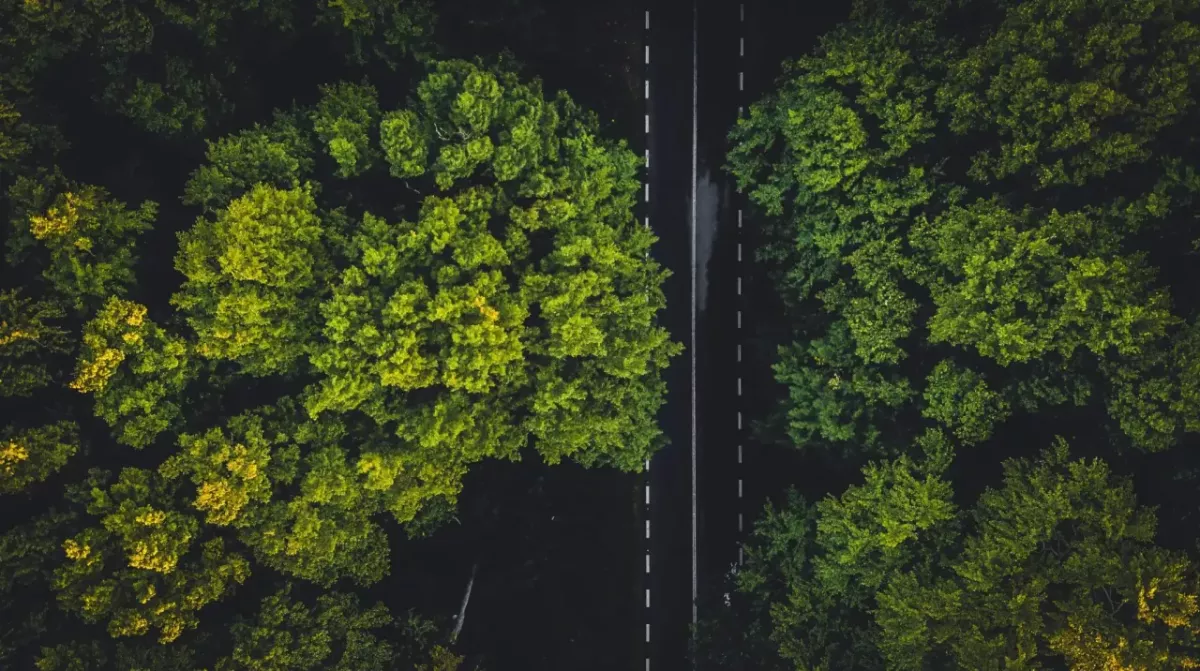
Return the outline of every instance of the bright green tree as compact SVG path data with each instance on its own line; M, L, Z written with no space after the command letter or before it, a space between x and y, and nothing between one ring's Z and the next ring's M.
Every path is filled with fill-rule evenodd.
M175 266L184 279L165 306L143 285L137 243L158 217L154 200L130 207L103 187L73 180L51 121L60 112L46 98L50 74L78 66L90 97L147 131L179 137L210 128L243 103L230 94L248 82L229 70L245 52L229 38L270 24L286 32L313 20L352 45L353 76L421 54L433 20L426 2L242 3L153 3L130 1L78 6L50 1L0 6L0 82L0 160L7 255L0 300L0 394L34 411L0 430L0 490L19 505L45 506L25 524L13 519L0 530L0 618L0 666L39 669L391 668L455 669L462 661L431 622L359 605L348 590L377 583L390 571L389 516L415 537L451 517L470 466L484 459L534 457L635 470L666 442L654 419L666 392L660 372L681 348L657 322L666 272L647 255L654 238L634 217L640 162L624 143L602 138L599 122L564 94L549 96L507 62L430 61L407 100L362 80L316 87L317 104L280 111L207 143L207 157L181 191L196 223L179 233ZM243 598L279 576L298 585L260 603ZM49 502L49 485L74 476L63 501ZM267 34L271 50L292 39ZM151 53L162 68L144 68Z
M632 218L638 160L625 147L598 139L595 120L562 95L545 100L537 83L524 83L505 65L493 70L463 61L433 63L406 110L381 112L370 85L327 86L313 112L278 115L273 123L209 145L210 162L194 174L187 197L211 213L182 235L177 267L187 279L173 301L195 332L196 352L209 359L232 362L246 376L315 375L302 400L316 422L363 413L399 441L371 440L352 453L335 447L324 467L346 468L401 521L412 521L429 501L455 499L468 464L486 457L516 458L527 441L551 463L565 458L635 469L664 441L653 420L664 390L659 373L678 348L653 318L664 302L659 285L667 273L644 254L654 237ZM403 179L390 202L370 194L359 205L334 198L380 175ZM331 158L335 180L318 186L311 171ZM274 507L274 520L311 513ZM310 147L320 147L327 158L309 158Z
M224 643L211 642L206 607L229 599L257 566L324 587L376 584L391 569L385 514L419 536L450 516L470 465L488 458L517 459L527 455L635 470L666 442L654 418L663 401L662 370L680 348L657 323L666 272L646 254L655 237L634 219L639 159L621 143L600 138L598 121L563 94L547 99L537 81L522 80L508 63L433 62L403 110L384 110L369 83L323 86L317 105L275 114L272 121L208 143L208 162L193 173L183 197L201 216L180 234L175 266L184 279L162 318L115 289L84 318L73 378L62 379L111 429L116 442L162 455L155 467L126 467L116 476L98 470L72 491L70 517L51 529L50 551L31 530L12 536L12 544L41 559L41 583L65 611L116 639L51 645L36 658L45 669L121 663L185 665L194 652L222 668L454 668L462 658L429 636L407 631L374 634L392 620L376 609L359 609L335 593L302 602L277 597L254 620L243 617ZM255 389L248 409L228 412L222 395ZM183 651L168 660L141 649L152 638ZM34 475L60 466L57 452ZM25 217L50 215L31 207Z
M83 336L83 348L70 387L78 392L92 394L95 400L95 413L115 429L118 441L136 447L145 447L159 434L181 420L181 394L189 378L198 369L195 361L189 357L188 344L178 337L170 335L147 318L146 306L112 296L98 314L85 325Z

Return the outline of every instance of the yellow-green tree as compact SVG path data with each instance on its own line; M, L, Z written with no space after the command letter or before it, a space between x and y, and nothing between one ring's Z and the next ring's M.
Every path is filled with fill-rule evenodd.
M4 535L15 592L39 594L114 639L65 641L25 655L46 669L103 668L124 664L181 668L203 659L219 668L453 668L462 658L434 640L427 625L376 634L394 624L382 609L359 609L345 594L293 600L285 593L267 600L256 619L244 617L215 643L204 613L218 602L231 606L240 586L276 575L322 587L375 584L390 571L388 516L419 536L450 515L471 465L485 459L530 457L636 470L666 441L654 418L665 394L661 371L681 348L657 322L666 271L646 254L655 237L634 218L640 160L622 143L603 139L596 119L562 93L550 98L508 65L433 61L402 109L386 109L371 84L342 82L323 87L315 106L276 113L272 120L208 142L208 162L195 170L182 195L198 219L179 235L175 266L184 279L162 313L127 295L123 281L83 295L73 373L55 378L112 429L105 458L137 460L116 473L96 471L71 491L68 507ZM15 491L61 468L74 444L66 424L58 433L15 432L0 467ZM28 176L18 216L30 227L69 219L84 206L73 196L38 191ZM51 348L58 311L11 296L12 333L38 332ZM53 352L42 352L24 339L8 361L30 389L53 376L37 366ZM32 256L47 240L34 234L17 250ZM122 263L132 263L133 235L124 229ZM243 389L250 401L230 409ZM129 211L114 205L109 222Z
M523 82L510 70L456 61L433 63L404 110L382 111L369 84L326 86L314 110L276 116L274 123L210 144L210 163L195 172L188 198L211 213L182 235L177 267L187 278L173 302L192 328L195 354L213 362L231 362L242 375L311 378L301 398L313 422L366 414L389 440L364 441L356 451L336 447L326 467L344 469L401 521L413 520L428 500L454 500L468 465L486 457L516 458L527 443L552 463L567 458L634 469L664 442L653 418L664 394L660 372L679 348L655 322L665 271L644 255L654 237L632 218L638 160L623 146L598 139L596 122L564 95L547 101L536 82ZM343 195L389 175L397 186L391 194L371 193L354 202ZM322 164L334 174L322 183L315 180Z

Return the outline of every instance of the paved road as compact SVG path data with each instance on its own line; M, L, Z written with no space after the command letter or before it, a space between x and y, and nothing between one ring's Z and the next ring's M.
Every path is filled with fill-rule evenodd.
M753 266L753 251L759 243L743 199L724 170L728 132L744 109L772 87L783 59L811 51L817 36L846 16L849 3L835 1L824 5L766 0L649 0L646 34L646 113L643 151L649 150L648 186L641 214L661 239L653 253L673 274L664 287L668 303L665 325L687 348L667 372L669 392L660 421L673 444L654 458L647 480L645 669L686 670L689 626L709 603L694 600L740 560L739 546L767 497L776 497L788 484L821 474L800 472L798 452L760 447L748 439L750 417L761 416L771 394L774 349L766 327L779 321L774 293Z
M649 0L646 36L646 71L647 91L644 152L648 150L648 200L642 212L660 239L652 254L673 273L664 286L668 308L664 320L674 339L683 342L688 349L673 361L666 374L669 393L659 419L672 444L654 457L647 480L648 517L645 564L647 600L645 623L644 669L684 669L691 616L693 528L692 469L692 316L691 309L692 283L691 262L693 107L693 9L691 0Z

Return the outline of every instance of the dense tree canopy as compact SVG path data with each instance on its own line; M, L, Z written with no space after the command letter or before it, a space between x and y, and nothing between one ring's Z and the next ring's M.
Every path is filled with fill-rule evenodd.
M127 0L119 2L66 3L55 0L12 1L0 4L0 24L6 27L0 39L0 61L7 65L0 77L0 102L9 94L18 98L40 87L54 86L58 77L72 77L74 81L101 84L89 93L92 98L149 131L165 135L195 134L231 115L267 81L242 65L246 59L275 59L311 29L332 33L336 46L348 63L362 65L374 61L394 70L409 56L427 57L436 47L430 40L435 18L429 0L341 0L301 3L278 0L174 2Z
M813 54L784 64L783 74L730 133L729 169L750 204L750 221L765 234L757 256L780 291L787 317L773 370L785 393L775 411L757 426L759 438L862 467L862 478L846 490L811 494L768 505L745 546L746 562L727 577L728 601L695 629L701 669L1183 669L1200 667L1200 580L1191 532L1163 536L1153 507L1139 505L1124 469L1191 448L1200 429L1200 327L1192 291L1197 251L1196 213L1200 72L1200 4L1194 0L858 0L849 20L825 35ZM1055 442L1036 459L1025 458L1031 438L1051 433ZM1178 473L1135 473L1155 484L1195 473ZM1066 434L1074 447L1101 458L1069 458Z
M508 58L469 61L431 59L429 3L360 1L309 3L3 3L0 18L0 169L6 250L0 295L0 492L23 511L0 530L0 667L46 669L455 669L463 658L447 648L442 629L416 613L398 614L356 592L388 575L398 530L420 537L450 518L470 466L487 458L536 458L636 470L666 441L654 418L666 392L661 372L681 348L658 323L667 272L646 254L656 238L634 219L640 161L623 143L604 137L597 119L563 92L548 96ZM176 193L193 224L178 232L173 264L183 280L164 305L146 301L145 242L181 207L149 200L126 203L106 187L73 179L50 80L85 60L95 107L130 118L140 133L179 144L204 133L206 156ZM283 48L313 22L359 75L380 64L415 83L406 98L392 81L343 78L294 96L308 99L217 136L211 130L261 108L247 90L266 69L240 76L235 65L250 52ZM259 45L246 32L264 31Z
M969 510L958 510L941 466L904 457L864 468L864 482L812 506L794 492L785 506L767 508L746 548L746 564L736 575L740 638L703 637L702 661L709 668L880 669L1183 669L1200 667L1200 573L1188 555L1154 545L1156 519L1152 509L1137 505L1131 484L1098 460L1070 460L1066 442L1060 439L1037 460L1006 460L1002 487L987 490Z
M1196 305L1183 287L1170 287L1164 279L1190 263L1199 240L1191 226L1200 180L1196 173L1197 86L1200 82L1200 6L1193 0L1075 2L1060 0L887 3L859 1L852 21L824 36L817 54L788 63L776 89L752 107L731 133L730 167L771 241L758 255L770 267L794 315L795 342L784 347L775 372L790 394L779 420L794 444L844 454L900 454L927 427L944 427L959 445L984 444L1007 419L1064 406L1096 407L1118 445L1159 452L1200 429Z

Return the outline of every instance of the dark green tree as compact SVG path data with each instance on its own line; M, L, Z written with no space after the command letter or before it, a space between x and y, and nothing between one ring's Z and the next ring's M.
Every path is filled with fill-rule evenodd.
M0 60L8 65L0 78L0 94L8 90L25 91L60 77L79 74L79 84L100 84L86 93L107 110L118 112L149 132L165 135L193 135L231 116L240 102L251 98L270 72L246 67L247 63L268 61L294 47L302 35L318 32L352 65L375 63L394 70L407 60L426 57L437 49L431 41L436 17L428 0L320 0L306 4L280 0L173 2L131 0L97 3L78 3L55 0L13 1L0 5ZM0 158L16 144L0 139ZM0 103L0 120L12 118Z
M729 166L769 241L758 253L793 314L794 344L782 347L775 374L790 390L780 415L792 443L846 454L896 455L927 427L942 427L959 445L984 444L1014 413L1032 414L1066 405L1094 409L1119 446L1161 451L1200 429L1195 304L1182 288L1168 289L1163 277L1194 263L1196 174L1197 87L1200 83L1200 4L1193 0L888 2L858 1L851 21L822 38L816 54L788 63L776 89L751 107L732 132Z
M1155 545L1156 520L1153 509L1137 505L1129 480L1112 474L1102 460L1069 460L1066 442L1060 439L1037 460L1006 460L1002 487L987 490L969 511L958 511L941 468L928 461L911 462L905 457L864 468L864 482L812 506L794 493L780 509L769 506L753 531L731 606L750 615L737 629L765 632L771 648L752 669L785 663L787 668L823 670L844 669L1179 669L1200 667L1200 575L1187 555ZM729 656L727 632L709 623L700 659L706 664Z

